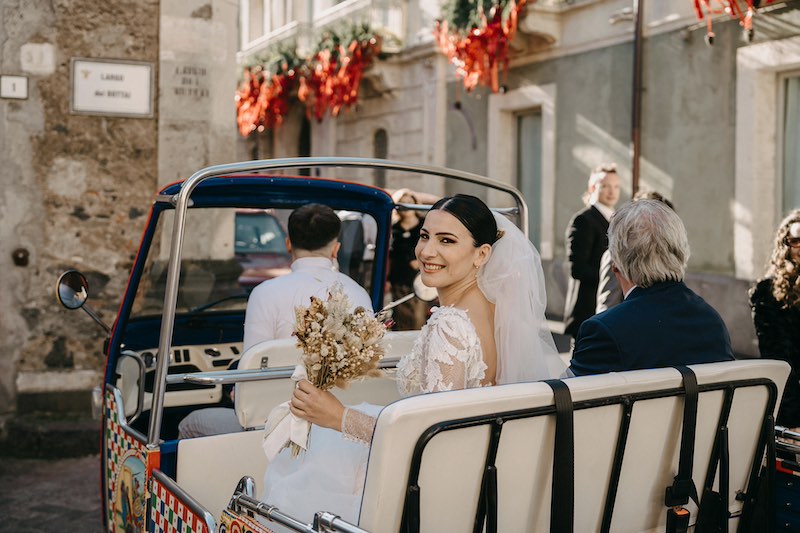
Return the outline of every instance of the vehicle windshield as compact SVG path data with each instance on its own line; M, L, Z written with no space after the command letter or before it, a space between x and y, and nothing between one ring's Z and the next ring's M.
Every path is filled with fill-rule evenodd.
M286 248L286 226L291 209L193 208L187 211L176 313L180 313L245 310L249 293L254 287L263 281L290 273L291 257ZM174 211L169 210L161 213L134 301L131 317L161 315L163 305ZM338 211L343 227L340 235L341 247L338 257L339 269L369 290L373 274L374 246L377 228L375 221L370 215L351 211Z

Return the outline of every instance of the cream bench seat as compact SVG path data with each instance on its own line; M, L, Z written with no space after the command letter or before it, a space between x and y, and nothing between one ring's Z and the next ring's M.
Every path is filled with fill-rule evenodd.
M497 532L549 532L555 425L553 391L544 381L421 395L388 405L379 416L370 452L359 526L373 533L403 532L401 524L408 494L418 490L420 532L473 532L492 431L500 431L495 463L497 470ZM565 379L574 403L574 531L603 531L604 514L608 531L633 532L663 531L666 520L665 490L677 472L683 414L682 377L676 369L665 368ZM785 362L768 360L749 360L691 366L700 387L694 455L693 480L701 493L726 396L730 396L730 412L727 422L729 437L729 526L735 529L743 504L735 495L746 492L752 468L761 464L763 447L772 436L768 415L774 416L790 368ZM619 457L618 482L611 482L614 476L615 455ZM630 420L626 439L620 430L624 418ZM618 441L625 441L624 454L616 454ZM418 466L418 483L408 481ZM420 453L418 465L414 464L415 449ZM696 509L692 503L688 507L696 518Z
M264 421L273 407L289 399L293 390L293 383L289 378L237 383L235 399L236 414L246 431L235 433L179 440L175 478L180 487L218 518L230 499L233 490L243 476L251 476L260 488L267 463L262 447ZM265 368L279 368L292 367L299 363L301 352L295 345L295 339L283 339L264 342L254 346L241 356L239 370L262 368L262 358L267 358ZM345 404L372 403L378 405L386 405L400 398L390 368L385 378L372 378L354 384L346 390L333 391ZM385 338L386 353L384 359L392 359L409 352L419 331L387 332Z
M235 396L235 410L240 423L245 429L262 428L271 408L290 399L294 385L290 379L237 382ZM243 370L293 367L300 362L301 350L296 347L296 340L292 338L266 341L253 346L240 357L239 369ZM336 389L332 391L345 405L354 405L364 401L378 405L386 405L398 399L399 395L394 380L394 372L391 368L386 370L385 377L368 379L354 383L345 390ZM402 332L386 332L383 343L385 350L384 361L390 361L410 352L419 331L404 331Z

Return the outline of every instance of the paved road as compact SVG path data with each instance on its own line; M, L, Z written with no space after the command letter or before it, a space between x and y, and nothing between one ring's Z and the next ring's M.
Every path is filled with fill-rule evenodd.
M39 532L63 532L100 533L102 529L99 483L99 456L90 456L85 458L52 460L0 458L0 527L0 532L30 533Z

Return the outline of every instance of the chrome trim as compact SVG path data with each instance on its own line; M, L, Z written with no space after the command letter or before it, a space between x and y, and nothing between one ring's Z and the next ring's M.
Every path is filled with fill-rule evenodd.
M283 366L264 369L243 369L175 374L167 375L167 384L184 383L207 385L220 385L291 378L296 366ZM387 358L379 361L378 368L382 369L395 368L400 358Z
M234 494L228 504L228 509L233 511L238 514L241 514L241 510L236 504L235 495L240 493L252 498L256 498L256 487L254 479L250 476L243 476L237 484Z
M216 521L209 511L204 508L201 504L186 492L173 480L157 469L152 469L152 477L156 479L162 484L180 500L196 515L203 519L210 532L216 532L217 528Z
M794 454L800 454L800 433L797 432L783 426L775 426L776 448ZM794 440L796 442L790 442L778 440L782 438ZM795 463L798 461L791 461Z
M424 204L395 203L395 207L400 209L397 211L406 211L406 210L422 212L426 212L430 210L431 206L432 205ZM492 211L502 214L515 216L520 214L520 208L509 207L511 208L491 208Z
M225 175L313 167L348 168L371 168L402 171L437 176L481 185L505 192L513 197L518 207L520 216L520 226L524 234L528 234L527 206L520 191L505 183L471 173L414 163L403 163L386 160L362 158L310 157L250 161L212 166L197 171L183 183L177 196L165 290L151 413L148 431L148 445L158 446L163 415L166 385L176 309L184 234L187 210L190 204L190 195L199 183L209 178Z
M783 438L789 438L800 441L800 433L792 430L786 427L775 425L775 436Z
M130 357L139 365L139 375L138 394L136 410L127 422L129 424L133 423L141 414L143 409L145 389L144 384L145 382L146 366L140 354L132 350L123 350L120 355Z
M323 511L315 514L313 527L317 530L324 532L359 533L368 533L368 532L350 523L345 521L338 516L329 512Z
M148 441L146 436L129 426L124 410L121 394L120 390L109 383L106 384L106 389L111 391L114 395L117 408L117 415L120 422L120 426L124 432L142 444L147 444Z
M349 523L330 513L326 512L317 513L313 524L306 524L282 512L275 507L238 491L232 496L228 509L240 515L242 509L254 513L271 521L282 525L294 531L302 533L318 533L329 532L352 533L370 533Z

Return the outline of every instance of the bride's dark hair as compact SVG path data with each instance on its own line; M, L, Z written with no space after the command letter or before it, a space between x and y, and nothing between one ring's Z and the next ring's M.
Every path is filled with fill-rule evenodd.
M473 237L475 248L485 244L493 245L499 238L496 221L491 211L484 202L474 196L462 194L458 194L454 196L442 198L432 206L430 210L443 210L454 216L466 227Z

